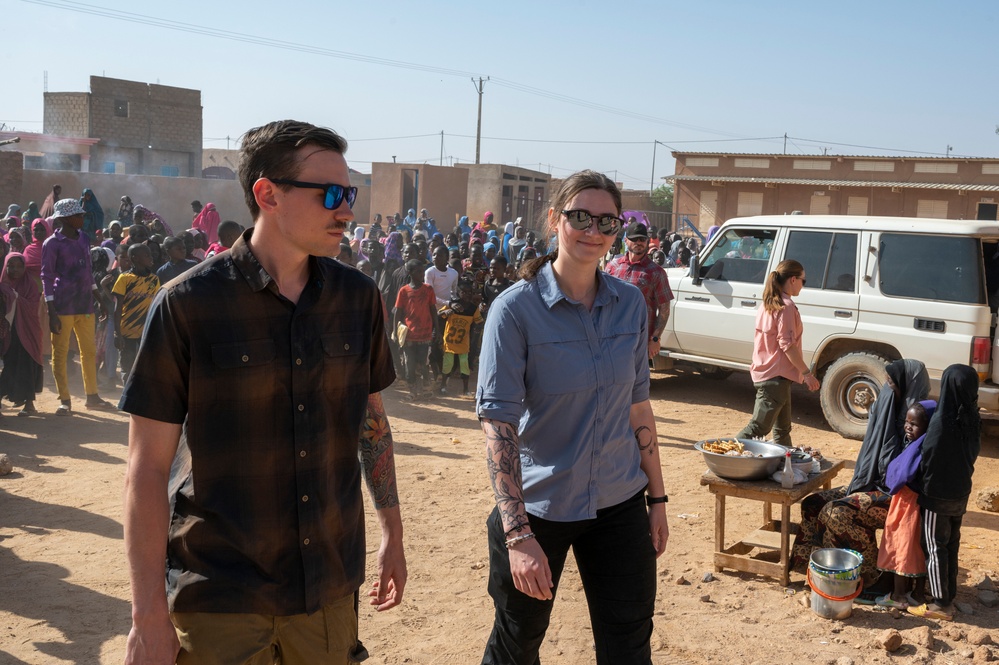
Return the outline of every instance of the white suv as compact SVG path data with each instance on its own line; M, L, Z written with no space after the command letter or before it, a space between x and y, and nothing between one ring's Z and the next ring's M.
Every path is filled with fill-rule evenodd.
M999 412L999 369L991 365L996 303L989 300L999 287L999 226L990 222L884 217L787 215L740 218L729 220L693 260L690 268L667 271L676 297L663 339L662 355L674 362L693 363L706 375L724 379L733 370L748 370L752 356L756 310L761 302L766 276L785 258L798 260L806 270L807 284L795 301L803 318L803 357L823 383L819 397L828 424L845 437L863 438L869 409L886 378L885 363L898 358L915 358L926 364L935 396L943 369L958 362L974 366L980 377L979 406L988 411Z

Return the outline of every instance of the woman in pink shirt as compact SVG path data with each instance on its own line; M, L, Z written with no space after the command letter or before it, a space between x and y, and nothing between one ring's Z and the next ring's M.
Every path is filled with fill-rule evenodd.
M799 312L791 297L799 295L806 282L804 268L798 261L788 259L783 261L768 275L763 295L763 303L758 312L755 326L754 349L750 373L757 391L753 415L749 423L736 437L741 438L754 438L768 435L772 429L774 442L791 448L791 382L802 383L811 391L817 390L820 385L803 358L802 347L803 328Z

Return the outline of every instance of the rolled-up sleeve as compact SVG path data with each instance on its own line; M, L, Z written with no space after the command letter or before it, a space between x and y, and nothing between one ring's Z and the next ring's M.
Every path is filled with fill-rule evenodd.
M490 308L484 329L479 364L479 379L476 394L477 405L476 410L478 417L518 425L524 412L525 378L527 359L527 340L511 309L509 299L498 298Z
M798 342L797 325L798 311L793 305L787 305L778 312L775 318L776 328L776 337L778 345L785 353Z

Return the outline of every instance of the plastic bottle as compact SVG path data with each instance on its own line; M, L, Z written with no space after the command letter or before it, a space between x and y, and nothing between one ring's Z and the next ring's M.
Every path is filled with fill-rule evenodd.
M792 464L792 459L791 452L789 449L785 454L784 466L781 475L781 484L783 488L788 489L793 488L794 482L794 472Z

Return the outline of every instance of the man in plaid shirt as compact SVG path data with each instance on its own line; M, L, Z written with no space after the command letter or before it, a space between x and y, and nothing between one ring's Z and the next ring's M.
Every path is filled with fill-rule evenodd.
M632 221L627 230L625 236L627 252L606 265L605 271L609 274L632 284L638 287L645 299L648 312L648 328L650 337L648 347L649 359L653 358L660 352L660 337L666 326L670 312L670 302L674 297L665 270L649 258L648 230L645 225Z

